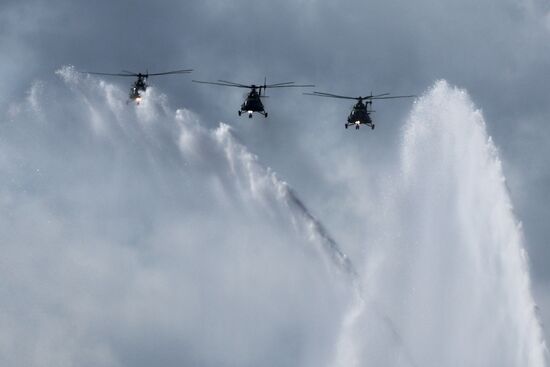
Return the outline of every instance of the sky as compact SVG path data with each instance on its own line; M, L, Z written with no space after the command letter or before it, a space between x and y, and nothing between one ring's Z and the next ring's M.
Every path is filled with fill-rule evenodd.
M54 106L64 99L74 102L70 116L76 121L83 103L72 99L58 70L70 64L77 70L105 72L128 70L157 72L182 68L194 68L193 74L150 79L156 94L168 107L188 110L204 129L216 129L221 121L230 126L235 137L260 159L262 166L272 168L280 179L289 183L308 209L324 225L351 259L360 259L372 229L361 217L372 215L382 181L376 175L398 159L403 122L413 105L410 100L380 101L374 105L376 130L349 131L342 128L352 102L303 96L300 90L272 90L266 102L269 118L238 118L237 111L243 98L243 90L194 84L190 79L211 80L224 79L242 83L279 82L292 81L316 84L315 90L348 95L364 95L369 93L422 94L440 78L468 91L474 103L483 113L488 131L500 153L506 183L517 218L522 224L529 259L532 287L543 324L550 325L550 256L548 219L550 132L546 126L550 113L548 99L550 52L547 47L550 34L550 4L544 1L479 0L451 1L347 1L335 2L308 0L268 2L252 1L164 1L156 3L141 1L3 1L0 5L0 75L4 87L0 89L0 110L5 125L21 100L31 104L35 93L52 102L44 116L57 116ZM94 145L80 140L79 131L67 121L53 131L39 130L56 158L71 156L69 149L81 146L87 153L74 161L67 173L45 160L44 165L74 181L75 191L90 190L87 196L101 196L101 190L69 175L78 173L79 160L89 161L98 176L115 154L107 143L94 164ZM112 173L110 188L104 187L115 198L123 192L131 198L147 195L147 185L176 185L167 178L154 177L157 168L140 164L149 154L131 146L120 159L121 178ZM127 241L132 228L141 228L145 219L136 214L120 224L115 213L103 224L95 214L96 227L106 226L107 236ZM297 300L298 307L286 313L264 306L275 315L293 315L291 321L315 324ZM346 306L338 299L341 289L330 294L327 307L318 311L325 316ZM120 88L111 93L123 100L132 80L97 78ZM71 233L56 234L64 238L100 231L91 224L79 223ZM152 197L146 201L160 216L172 201L168 194L159 204ZM138 181L140 169L152 175L149 183L125 188L124 181ZM111 207L123 213L141 211L129 199ZM36 191L63 203L63 196L43 183ZM316 265L297 261L313 268L297 282L295 292L309 282ZM330 345L329 335L337 326L325 324L319 345ZM139 142L143 135L132 135L126 126L113 142L129 136L132 142ZM245 206L246 195L235 189L243 197L227 204L226 211ZM289 290L277 282L273 299L288 297ZM168 147L167 157L161 164L165 173L177 155ZM139 116L144 136L154 135L148 127L149 116ZM97 265L109 259L107 248L92 257ZM126 264L129 279L140 263L135 259ZM13 138L29 145L23 131L14 130ZM273 243L284 242L285 235L273 232ZM93 202L84 202L90 213L100 212ZM294 256L285 248L276 253L284 259ZM121 349L135 347L114 336ZM56 139L75 142L56 149ZM183 195L191 207L203 208L190 197ZM27 156L38 160L43 153L38 149ZM206 210L190 222L213 214ZM115 284L108 292L118 292L124 286ZM220 344L220 356L232 349ZM313 298L326 296L315 287ZM273 278L267 277L258 284L272 284ZM107 245L101 238L95 238L100 248ZM178 218L177 207L167 211ZM239 289L247 284L233 280ZM242 221L234 220L233 226L243 226ZM98 122L110 118L100 114ZM232 306L242 308L241 299ZM92 100L90 110L100 102ZM201 171L200 179L211 175ZM173 180L185 180L174 173ZM283 228L293 227L283 220ZM299 234L289 234L294 242ZM164 119L162 111L154 113Z

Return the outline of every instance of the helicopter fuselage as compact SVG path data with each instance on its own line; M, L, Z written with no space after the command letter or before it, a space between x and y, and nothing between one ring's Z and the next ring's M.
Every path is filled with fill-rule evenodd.
M251 119L254 112L261 114L265 117L267 117L267 112L265 112L263 104L261 100L261 96L258 92L254 86L245 100L242 104L240 110L238 111L239 117L243 112L248 114Z
M368 110L369 102L365 103L360 99L354 106L348 117L347 122L345 125L346 129L350 126L355 126L356 129L359 129L362 124L369 126L374 130L374 124L370 116L371 111Z
M137 79L131 89L129 95L130 99L138 102L139 103L142 97L140 92L145 92L147 88L147 86L146 82L147 76L140 74L139 74Z

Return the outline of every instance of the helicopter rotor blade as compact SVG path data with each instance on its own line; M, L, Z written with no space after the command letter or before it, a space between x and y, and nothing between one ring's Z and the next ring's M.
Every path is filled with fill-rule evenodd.
M152 76L166 75L173 74L183 74L190 73L194 70L192 69L182 69L180 70L170 71L166 72L154 73L148 73L145 75Z
M320 96L330 97L339 98L352 99L356 99L357 97L346 96L329 93L324 92L320 92L314 91L313 94Z
M356 100L359 98L346 96L337 95L329 93L319 92L314 92L312 93L304 93L302 94L316 96L321 97L336 98L341 99Z
M293 82L288 82L288 83L282 83L282 85L276 84L268 85L264 87L269 88L285 88L289 87L290 88L294 87L301 88L314 87L316 86L311 84L305 85L307 84L302 85L298 85L292 84L293 85L287 84L290 83L295 83Z
M132 71L124 70L122 70L122 73L133 74L131 75L137 76L140 74Z
M223 83L234 86L239 87L247 88L251 88L254 86L252 85L247 85L224 80L218 80L218 82Z
M94 75L99 75L114 76L133 77L137 76L137 74L113 73L109 73L93 72L86 71L82 72L78 72L80 73Z
M411 98L418 97L415 95L400 95L402 96L397 96L379 97L373 97L369 99L389 99L406 98Z
M276 83L268 85L267 85L265 81L264 80L264 85L267 87L274 87L278 86L294 84L296 82L290 82Z
M384 93L376 95L372 95L372 92L371 94L364 97L360 97L363 99L371 99L380 97L385 96L387 96L391 93Z
M253 88L250 86L241 85L234 83L236 84L229 84L225 82L212 82L204 81L192 80L192 82L204 84L216 85L223 86L231 87L248 88Z

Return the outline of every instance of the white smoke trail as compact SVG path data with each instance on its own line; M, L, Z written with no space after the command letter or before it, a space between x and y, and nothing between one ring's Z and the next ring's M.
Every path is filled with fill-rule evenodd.
M328 358L349 289L335 270L353 271L347 259L324 229L286 185L235 139L227 124L213 130L202 127L197 116L185 109L171 110L166 98L151 87L141 105L126 104L127 92L104 81L76 73L70 66L57 71L65 85L36 82L24 101L12 104L0 128L0 237L0 325L0 365L57 366L133 366L198 364L208 366L296 365L317 366Z
M368 275L364 278L365 302L359 302L349 314L342 331L336 365L349 367L367 364L393 366L523 366L542 367L546 365L547 352L536 315L531 291L521 228L514 217L496 148L489 137L480 111L476 110L466 93L441 81L417 101L404 130L400 174L387 183L388 191L383 197L379 239L367 261ZM382 308L395 325L402 339L399 344L386 330L376 308Z
M313 216L304 204L286 182L280 180L271 169L262 167L259 163L256 156L247 151L246 147L239 143L231 133L230 127L224 123L215 132L215 136L223 147L233 172L238 177L243 177L242 172L247 179L250 190L254 196L266 197L271 196L285 205L289 210L290 217L296 228L303 232L311 243L320 244L332 263L346 274L350 276L352 280L356 279L357 273L348 257L344 254L337 243L329 234L321 222Z
M218 128L212 131L202 128L196 116L188 110L181 109L174 112L175 119L179 124L179 146L183 153L195 158L204 153L205 148L217 143L219 149L223 151L234 177L244 189L250 193L252 197L265 205L266 210L270 209L274 203L282 204L288 211L289 218L295 226L298 231L302 232L310 242L320 244L324 251L337 268L355 277L356 273L352 264L319 220L315 218L286 182L280 180L270 168L263 167L256 156L248 151L246 147L235 138L229 125L221 122ZM135 109L141 121L156 123L162 114L170 114L165 95L151 96L146 95L140 108ZM120 120L123 107L121 103L120 94L114 87L101 81L99 85L105 90L105 97L114 115ZM77 85L80 80L72 67L64 67L58 72L69 85ZM95 117L95 110L92 124L99 134L102 128L96 120L105 120ZM160 129L156 125L155 130L164 130L166 125ZM173 136L167 135L166 140L172 140ZM167 134L171 134L174 130L168 129Z

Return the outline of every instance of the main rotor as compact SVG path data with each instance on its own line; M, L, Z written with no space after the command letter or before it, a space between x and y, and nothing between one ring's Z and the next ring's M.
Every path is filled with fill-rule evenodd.
M352 96L346 96L329 93L321 92L317 92L315 91L311 93L304 93L302 94L321 97L335 98L340 99L356 100L360 102L366 101L369 102L373 100L386 99L408 98L417 97L414 95L410 95L390 96L390 93L384 93L376 95L371 94L363 97L363 96L354 97Z
M270 84L266 84L265 79L263 85L250 84L250 85L223 80L219 80L215 82L192 80L193 82L197 83L215 85L221 86L241 88L250 89L252 92L258 90L259 95L262 96L262 92L265 92L269 88L276 88L309 87L314 87L314 85L296 84L293 82L286 82Z
M150 73L147 71L144 73L138 73L131 71L124 70L120 73L113 73L91 72L81 72L83 73L95 75L117 76L124 77L128 77L147 78L151 76L155 76L175 74L184 74L191 73L194 69L183 69L179 70L155 73Z

